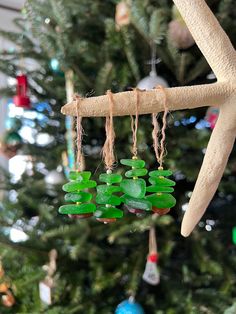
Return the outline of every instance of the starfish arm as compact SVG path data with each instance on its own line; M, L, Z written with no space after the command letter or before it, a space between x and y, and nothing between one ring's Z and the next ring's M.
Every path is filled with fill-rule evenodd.
M181 14L197 44L219 81L235 81L236 73L236 52L229 39L212 12L209 8L204 0L196 0L192 1L188 0L173 0Z
M228 101L221 106L219 117L208 144L203 163L190 200L189 205L182 222L181 234L186 237L190 234L203 215L217 189L225 168L235 140L236 132L236 111L235 107L236 99L236 95L230 97Z
M227 83L221 82L219 83L183 87L169 88L165 89L167 97L167 106L169 110L189 109L199 107L214 105L221 105L230 95L234 89L233 85ZM85 98L80 101L78 110L81 117L99 117L109 115L109 98L105 95L96 97ZM159 88L147 91L140 91L139 114L147 114L161 112L164 108L164 101L165 95ZM113 109L113 116L122 116L135 114L136 98L133 91L128 91L114 94L114 99L115 105ZM76 102L73 101L62 107L61 112L66 115L76 116L77 112L76 107Z

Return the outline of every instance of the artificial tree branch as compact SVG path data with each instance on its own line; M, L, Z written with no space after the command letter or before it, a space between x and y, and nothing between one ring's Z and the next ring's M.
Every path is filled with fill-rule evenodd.
M235 86L223 82L221 83L217 83L205 85L201 85L181 87L169 88L166 89L167 99L167 106L169 110L189 109L211 105L220 105L226 101L226 100L236 88ZM83 117L97 117L109 115L109 99L106 94L102 96L87 98L81 100L79 108L79 115ZM159 89L140 92L140 97L139 114L146 114L155 113L163 111L165 94ZM135 96L133 91L132 91L118 93L113 95L115 105L113 109L113 116L122 116L134 114L136 105ZM76 101L72 101L62 107L61 112L66 115L76 116Z
M214 195L224 171L229 156L233 146L236 134L236 53L228 37L209 8L204 0L173 0L190 30L197 44L211 67L217 78L218 82L214 84L184 87L166 89L167 99L167 105L170 110L188 109L206 106L220 106L220 114L214 130L210 139L201 169L187 210L183 220L181 232L183 236L188 236L201 218ZM107 96L94 97L82 100L80 105L79 114L82 116L107 116L109 113L109 105ZM143 91L140 96L139 114L148 114L163 111L164 97L160 90L152 90L150 91ZM114 109L114 115L119 116L135 114L135 96L133 91L115 94L114 97L115 104ZM68 115L76 115L76 108L75 103L71 102L62 108L62 113Z

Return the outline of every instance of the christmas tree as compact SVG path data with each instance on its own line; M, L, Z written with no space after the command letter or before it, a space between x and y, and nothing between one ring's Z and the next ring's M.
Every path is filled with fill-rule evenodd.
M209 66L199 51L172 1L142 1L122 2L124 8L120 10L117 1L36 1L28 0L22 14L22 19L16 21L21 33L0 32L18 46L15 51L3 51L0 60L0 71L14 78L20 69L27 73L32 105L31 114L16 118L15 125L19 131L26 126L31 128L33 140L25 139L20 152L28 157L28 167L18 181L6 174L1 177L1 186L6 192L1 204L0 219L2 227L0 231L0 254L5 272L1 282L8 281L16 302L12 307L1 306L1 313L96 313L103 314L114 313L116 306L133 294L147 313L163 314L194 313L235 313L235 249L231 239L232 228L236 225L234 216L236 183L235 178L235 150L233 151L218 191L199 225L190 238L182 238L179 231L183 213L188 203L211 131L205 108L171 113L168 118L166 168L172 168L177 184L175 190L177 205L166 215L154 219L149 215L139 218L131 214L113 224L103 225L92 219L76 220L58 214L58 207L64 203L64 193L61 188L66 179L63 173L62 155L67 145L65 118L60 112L61 106L66 102L65 83L71 71L75 92L86 97L104 94L107 89L117 92L124 91L136 86L142 78L148 76L151 69L149 62L152 55L152 67L157 57L162 60L156 67L159 79L163 79L171 86L190 85L213 82ZM104 122L102 118L83 118L84 134L83 147L86 169L92 171L95 180L104 170L100 153L105 139ZM156 227L161 281L158 286L151 286L142 280L148 252L148 232L151 224ZM152 125L150 116L140 116L138 134L139 157L145 160L148 170L157 168L151 140ZM114 118L116 134L115 150L117 160L131 157L132 137L129 118ZM227 1L207 1L234 44L235 40L235 16L233 0ZM56 270L53 276L52 303L49 307L41 303L38 284L46 278L47 270L41 266L49 263L48 253L54 249L58 252ZM9 233L13 226L27 233L27 240L14 244ZM1 92L10 97L15 94L15 90L9 88ZM30 69L26 64L28 59L36 61ZM117 164L116 172L121 172L122 166ZM48 140L42 141L42 135Z

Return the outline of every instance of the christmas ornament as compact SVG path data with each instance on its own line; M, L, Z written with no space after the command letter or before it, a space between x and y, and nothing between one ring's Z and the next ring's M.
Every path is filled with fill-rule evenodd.
M206 114L205 119L209 124L211 129L213 130L214 128L219 115L219 108L215 107L209 107L207 110Z
M168 28L168 36L172 42L175 47L179 49L185 49L189 48L195 44L195 42L188 28L179 12L176 7L177 6L173 6L172 13L173 11L173 20L169 23Z
M107 91L110 103L110 115L106 119L105 130L106 128L106 140L104 144L103 151L103 157L105 165L107 172L100 175L99 178L100 181L105 183L105 185L97 185L97 190L96 203L99 204L94 214L97 220L104 223L110 223L114 222L118 219L123 217L123 211L115 207L121 204L121 199L113 193L120 192L121 188L115 184L119 184L122 180L122 176L119 174L112 174L112 168L115 161L113 149L115 136L113 125L113 112L114 102L111 91Z
M11 307L15 304L15 300L14 296L10 290L7 290L5 294L2 295L2 304L6 307Z
M120 30L122 26L129 25L130 21L130 10L128 5L125 1L121 1L121 2L117 4L116 9L115 17L116 29L119 30Z
M61 172L60 172L56 170L53 170L49 172L48 173L45 177L45 182L49 185L57 185L61 184L64 180L64 177Z
M68 193L65 196L65 201L71 203L67 205L62 205L59 209L59 213L68 215L72 218L82 219L87 218L93 216L94 212L96 208L95 204L90 202L92 198L92 194L84 190L96 187L96 181L90 180L91 172L87 171L81 171L82 159L82 118L77 114L77 169L79 170L69 172L69 180L71 181L63 185L62 190ZM77 95L75 99L77 103L77 108L79 107L79 103L80 97ZM74 202L76 204L70 204Z
M176 5L202 52L204 56L217 78L217 83L209 84L168 88L168 100L167 104L169 109L174 110L191 109L200 107L217 105L220 109L219 118L209 140L202 165L193 191L189 202L188 209L184 215L181 230L181 235L188 237L200 220L213 197L217 189L227 163L230 154L234 146L235 136L236 115L235 106L236 99L235 88L235 75L236 71L235 58L235 50L227 35L224 31L207 5L206 0L198 0L194 1L184 0L175 0ZM109 109L109 102L105 96L85 98L79 112L84 116L89 117L100 117L108 115ZM157 90L145 91L141 98L139 109L139 113L146 114L155 113L163 111L163 107L164 95ZM119 104L114 111L114 116L123 116L135 114L135 100L134 96L135 92L130 91L114 94L114 99ZM76 115L76 106L74 102L70 102L63 106L61 112L66 115Z
M15 303L15 298L10 288L9 280L4 278L5 273L1 261L0 264L0 278L1 282L0 286L1 300L2 304L6 307L12 307Z
M175 182L164 177L170 176L173 173L169 170L163 170L163 162L165 151L165 138L166 120L168 112L167 104L167 99L165 89L161 86L159 86L165 96L164 101L164 112L162 120L162 129L160 130L158 123L156 114L152 114L153 131L152 133L153 141L153 145L157 161L159 164L158 170L156 170L149 172L149 183L152 185L147 187L147 192L154 193L147 196L146 198L152 205L152 211L161 215L168 213L171 207L175 206L176 202L175 198L171 194L174 190L171 186L175 186ZM159 137L161 137L160 145L158 142ZM159 131L161 134L159 136Z
M129 299L124 301L118 305L116 309L115 314L145 314L145 313L140 304L136 303L134 299L133 298L129 298Z
M54 286L55 285L53 276L56 271L57 266L56 263L57 255L57 251L54 249L52 249L49 253L49 263L43 266L43 271L44 269L47 273L47 274L44 280L39 283L39 295L42 302L47 305L51 305L52 303L52 289Z
M165 87L168 87L168 84L166 80L160 76L158 76L156 71L155 69L151 71L148 76L144 78L138 83L137 87L141 90L150 90L154 88L158 85L161 85Z
M123 165L131 167L131 170L127 171L125 175L127 179L122 180L120 184L121 189L124 194L121 198L123 203L125 204L127 209L132 213L137 214L141 214L145 211L151 211L151 203L145 199L146 189L146 181L139 177L145 176L149 172L145 168L145 161L138 159L137 154L137 141L138 119L139 94L141 92L137 89L135 89L136 93L136 111L135 120L131 116L131 126L133 134L133 143L132 152L133 156L132 159L123 159L119 162Z
M162 62L161 61L161 59L156 59L156 44L153 43L151 46L151 54L152 54L150 63L151 65L151 70L148 76L144 78L138 83L137 88L141 89L142 90L150 90L154 88L159 85L166 87L168 87L169 86L166 80L160 76L157 75L156 68L156 63Z
M20 148L22 147L23 143L23 141L21 137L18 132L11 130L7 130L4 135L0 143L0 153L2 153L5 157L9 159L15 156Z
M143 276L143 280L150 284L151 285L158 285L160 282L160 274L159 270L157 266L158 259L157 246L156 240L155 229L154 227L151 227L149 233L149 253L148 255L144 273Z
M31 108L30 101L29 97L27 96L28 88L27 76L23 74L21 74L16 77L17 81L17 95L13 97L13 101L14 103L17 107L21 107L25 109L29 109Z

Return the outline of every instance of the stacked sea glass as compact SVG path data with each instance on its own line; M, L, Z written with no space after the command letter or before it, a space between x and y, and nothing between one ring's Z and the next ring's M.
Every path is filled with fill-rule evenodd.
M106 183L97 186L97 190L96 203L100 205L97 209L94 215L98 221L105 223L110 223L114 222L118 219L123 217L123 211L115 207L121 205L121 198L113 194L121 191L120 186L116 185L122 181L122 176L119 174L113 174L110 169L106 172L108 173L104 173L99 176L100 181Z
M124 176L128 179L123 179L120 185L121 189L124 194L122 197L123 202L131 213L137 214L141 214L145 211L151 211L152 205L149 200L145 199L146 191L146 184L145 179L139 178L146 175L148 171L145 167L145 161L133 157L132 159L121 159L120 164L132 167L132 169L126 172Z
M69 215L74 218L85 218L93 216L96 209L96 205L90 202L92 198L92 194L83 190L96 187L97 183L93 180L90 180L91 172L87 171L81 171L83 172L75 171L70 171L69 176L70 182L63 185L62 189L66 192L69 192L65 196L65 201L71 203L76 203L74 204L70 204L64 205L59 208L59 213Z
M154 193L152 194L147 196L146 199L151 202L153 212L160 214L158 215L163 215L170 211L171 206L172 207L176 205L176 200L170 193L174 192L173 186L175 186L175 182L167 178L165 178L173 174L170 170L163 170L162 168L158 168L160 169L149 172L149 177L150 175L149 181L151 184L151 186L148 186L146 190L149 192Z

